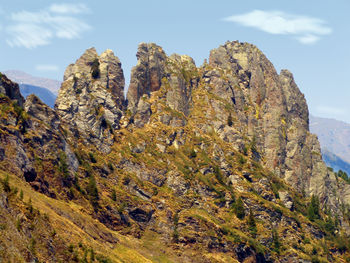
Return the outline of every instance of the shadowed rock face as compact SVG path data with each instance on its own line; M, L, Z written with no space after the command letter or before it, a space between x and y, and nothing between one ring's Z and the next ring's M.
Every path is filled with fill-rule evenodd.
M11 99L17 102L19 106L23 106L24 100L24 99L21 94L20 91L18 84L16 83L11 82L6 76L0 73L0 94L3 94L7 96Z
M125 80L119 59L115 56L111 50L107 50L99 56L94 48L87 50L75 63L67 67L64 76L64 81L60 90L56 101L55 108L61 119L69 123L77 129L84 140L94 145L103 152L108 152L113 142L113 130L119 128L119 121L121 117L124 106L124 96L123 92Z
M256 144L258 150L262 157L266 167L268 167L281 177L285 179L300 191L309 191L309 181L312 174L312 167L317 167L322 160L312 159L311 152L315 142L309 133L308 124L308 110L305 98L296 85L292 75L288 70L282 70L279 76L272 64L254 45L236 42L228 42L224 45L211 51L208 70L204 70L204 79L206 84L211 87L215 94L231 102L233 111L230 113L236 121L231 129L221 131L223 137L228 138L230 142L240 147L239 143L243 140L243 136L248 135ZM226 115L218 107L215 111L217 115ZM324 171L324 177L328 173Z
M159 90L161 85L161 81L165 74L166 55L162 48L152 43L148 44L144 43L140 43L136 56L138 60L137 65L132 69L131 76L130 84L128 90L127 96L128 104L128 108L134 112L137 107L139 99L145 94L149 96L151 92Z
M192 88L197 85L198 79L196 74L197 70L193 59L185 55L182 56L174 54L169 57L166 55L162 48L152 43L150 44L140 43L137 54L138 62L136 66L132 69L131 80L127 95L128 103L128 108L132 113L136 127L143 127L148 121L151 114L151 104L145 102L141 99L144 95L146 100L152 93L162 89L163 95L165 100L165 104L172 109L187 116L189 113L191 105L191 98ZM162 120L165 124L178 123L177 118L172 118L168 115L163 115Z

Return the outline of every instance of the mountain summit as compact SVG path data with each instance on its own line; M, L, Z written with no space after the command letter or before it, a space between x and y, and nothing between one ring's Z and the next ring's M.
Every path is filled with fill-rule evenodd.
M99 55L94 48L88 49L75 63L68 66L53 110L32 94L25 100L19 95L18 86L2 75L0 83L0 173L3 189L0 193L0 215L7 220L0 228L7 235L0 235L1 257L25 261L116 262L342 262L350 256L350 243L347 236L349 224L350 184L327 168L323 161L317 137L309 132L309 115L306 101L288 70L283 70L278 74L272 64L258 48L251 44L232 41L210 51L209 61L198 67L190 56L174 54L169 57L161 47L153 43L140 43L137 53L137 64L132 70L126 101L124 97L125 81L121 63L110 49Z

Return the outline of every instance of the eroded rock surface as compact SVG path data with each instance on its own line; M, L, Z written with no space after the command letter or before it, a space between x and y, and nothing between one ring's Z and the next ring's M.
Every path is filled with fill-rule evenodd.
M124 96L123 92L124 86L124 76L119 59L115 56L111 50L107 50L99 56L94 48L87 50L75 63L67 67L64 76L64 81L60 90L56 101L55 108L61 119L68 123L79 131L79 135L87 142L95 146L102 152L110 152L110 147L113 143L113 131L119 128L119 121L122 116L124 107Z

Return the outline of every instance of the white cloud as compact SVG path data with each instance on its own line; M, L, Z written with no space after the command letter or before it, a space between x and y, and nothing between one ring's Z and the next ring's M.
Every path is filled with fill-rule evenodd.
M82 33L91 29L89 25L80 18L77 14L86 13L88 9L84 4L53 4L48 8L37 12L23 11L10 14L9 19L8 26L6 26L5 30L8 35L6 41L10 46L15 47L35 48L36 47L50 44L55 38L68 39L73 39L80 38Z
M33 24L16 24L5 28L10 36L6 41L11 47L16 47L16 46L20 47L22 46L29 49L38 46L46 45L50 43L50 39L52 38L52 32L46 28Z
M303 35L305 36L301 36L297 37L297 40L303 44L311 44L315 43L320 40L320 37L313 35Z
M327 106L318 106L316 109L319 114L323 114L338 115L345 115L347 113L345 109L333 107Z
M281 11L271 11L253 10L251 12L239 15L235 15L222 19L225 21L237 23L247 27L252 27L271 34L282 35L293 35L301 44L312 44L318 41L321 36L331 34L332 30L323 20L316 18L305 16L288 14Z
M63 4L52 4L49 8L50 11L54 13L63 14L72 14L89 13L90 11L90 9L84 4L72 4L67 3Z
M38 71L53 72L55 72L59 70L59 67L57 65L45 64L38 64L40 65L36 65L35 68Z

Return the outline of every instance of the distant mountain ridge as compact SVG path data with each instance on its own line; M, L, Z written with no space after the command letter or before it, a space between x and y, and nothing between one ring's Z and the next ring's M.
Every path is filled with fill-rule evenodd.
M22 71L18 70L8 70L3 72L8 78L15 82L19 84L25 84L40 87L45 88L49 90L54 94L57 95L59 89L61 85L61 81L46 78L36 77Z
M50 107L53 108L56 99L56 95L49 90L45 88L31 85L27 84L19 84L20 90L21 93L23 97L27 98L28 95L34 94L39 97L42 101Z
M332 119L324 118L317 117L310 115L310 132L317 134L322 149L326 149L341 158L344 162L350 163L350 124L340 121Z
M345 172L349 175L350 175L350 164L335 154L328 150L329 149L324 148L323 150L322 148L322 155L324 162L336 172L340 170L341 170Z

